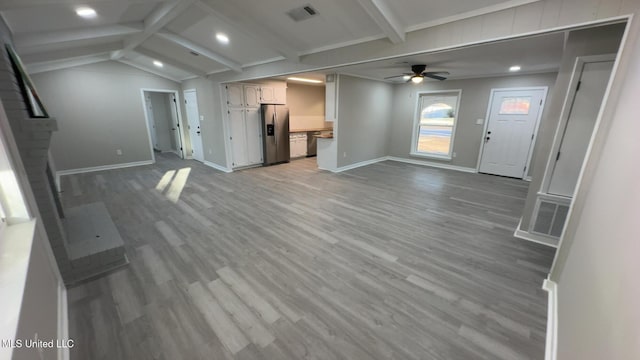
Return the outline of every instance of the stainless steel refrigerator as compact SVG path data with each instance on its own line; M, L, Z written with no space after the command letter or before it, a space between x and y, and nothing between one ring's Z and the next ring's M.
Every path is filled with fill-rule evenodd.
M266 166L290 161L289 122L289 109L283 105L263 104L261 107L261 118L263 138L263 165Z

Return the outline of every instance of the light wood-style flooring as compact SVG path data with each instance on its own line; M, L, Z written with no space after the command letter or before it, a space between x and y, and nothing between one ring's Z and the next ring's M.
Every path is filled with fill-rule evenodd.
M544 359L546 293L540 288L552 261L553 249L513 238L529 183L512 179L429 168L388 161L337 174L316 170L315 157L286 164L225 174L193 161L185 161L163 154L154 165L62 177L64 207L100 201L105 203L125 242L130 266L69 290L70 335L75 341L71 359L173 359L350 359Z

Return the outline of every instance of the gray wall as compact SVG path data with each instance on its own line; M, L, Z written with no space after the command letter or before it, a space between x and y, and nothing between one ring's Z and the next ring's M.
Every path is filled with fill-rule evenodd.
M554 86L556 90L552 97L549 97L539 130L538 143L534 151L535 158L532 164L532 179L526 201L520 229L527 230L531 221L538 193L541 189L544 174L564 103L576 58L580 56L616 53L624 30L624 24L618 24L603 27L574 31L570 33L566 43L557 79Z
M389 155L404 158L410 158L443 163L461 167L475 168L477 164L484 126L476 124L476 119L485 119L491 89L498 88L542 86L548 86L550 95L556 77L556 73L539 74L458 80L448 80L441 82L427 81L417 86L411 83L395 85L395 89L393 101L393 112L389 145ZM409 155L412 137L412 130L416 106L416 91L449 90L452 89L462 89L457 121L453 152L457 155L450 161L419 157Z
M600 128L595 137L591 154L588 158L564 237L560 245L551 276L558 284L558 360L640 359L640 282L637 277L640 272L640 228L637 223L640 216L640 169L638 165L640 122L638 116L640 109L638 98L640 91L640 23L634 21L613 82L610 95L603 112Z
M231 168L227 165L226 152L221 97L219 86L211 81L201 78L196 78L183 81L182 86L183 90L195 89L197 94L199 115L203 116L204 120L201 123L201 131L203 146L203 151L205 160L224 167ZM182 118L186 121L186 114Z
M387 146L393 97L393 86L387 83L344 75L340 75L339 90L337 145L338 155L337 166L341 167L386 156L388 148Z
M180 84L117 62L109 61L100 63L36 74L32 78L49 113L58 120L59 130L53 134L51 149L58 170L65 170L151 160L150 143L145 122L141 88L176 90L180 90ZM123 155L116 155L116 149L122 149Z

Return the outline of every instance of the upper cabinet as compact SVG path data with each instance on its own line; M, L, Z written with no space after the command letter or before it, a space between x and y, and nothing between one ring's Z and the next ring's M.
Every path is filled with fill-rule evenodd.
M227 105L231 108L243 107L245 102L244 99L244 94L243 85L239 84L226 84L227 94Z
M270 104L286 104L286 85L283 84L282 86L262 85L261 88L261 103Z
M337 96L338 78L336 74L326 74L325 89L325 121L332 121L336 120L337 116Z
M244 85L245 105L247 107L259 107L261 102L260 99L260 87L256 85Z

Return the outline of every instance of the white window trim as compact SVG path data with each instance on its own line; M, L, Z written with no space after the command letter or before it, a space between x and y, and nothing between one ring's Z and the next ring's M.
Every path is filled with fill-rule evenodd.
M409 153L411 156L443 160L451 161L453 157L452 156L455 143L454 143L460 108L462 89L451 89L449 90L423 91L416 92L416 100L414 116L412 128L412 138ZM422 95L437 94L445 94L448 93L456 93L457 98L454 121L451 138L451 146L447 155L443 155L424 153L416 151L418 138L418 128L420 116L420 102Z

